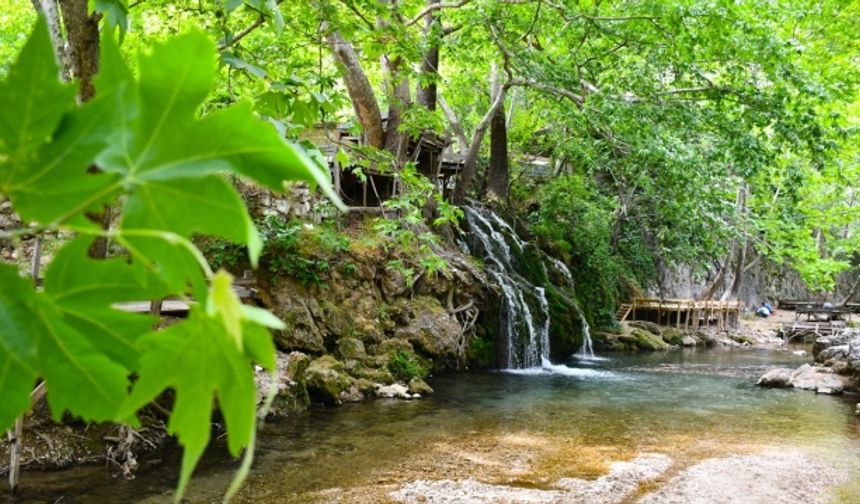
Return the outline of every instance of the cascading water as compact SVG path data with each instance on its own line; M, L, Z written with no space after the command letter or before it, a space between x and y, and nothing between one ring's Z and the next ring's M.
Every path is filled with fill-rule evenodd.
M471 247L473 254L481 253L487 263L487 270L502 290L502 309L504 321L501 328L507 341L506 367L510 369L525 369L550 365L549 356L550 349L549 332L550 322L549 305L544 288L536 286L518 272L518 257L522 255L525 245L507 223L491 211L482 208L466 207L465 211L467 222L477 243ZM515 256L511 249L512 245L519 255Z
M581 320L583 342L577 355L587 358L594 359L594 354L593 345L590 333L590 327L584 314L579 304L576 300L572 300L575 309ZM565 277L571 288L575 287L572 275L568 267L563 262L551 257L550 259L557 270Z

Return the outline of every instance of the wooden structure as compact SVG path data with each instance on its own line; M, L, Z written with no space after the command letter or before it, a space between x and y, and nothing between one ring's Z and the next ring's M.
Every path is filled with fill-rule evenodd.
M663 325L674 326L678 329L697 329L701 327L713 326L719 329L724 330L737 325L744 306L741 301L726 301L683 299L637 298L632 301L628 312L619 321L629 317L633 320L646 320ZM620 309L617 315L621 317Z
M232 287L234 292L243 303L259 305L259 293L255 287L256 283L256 279L246 273L246 277L235 279ZM167 299L162 301L158 315L163 316L186 317L190 309L192 302L180 299ZM113 305L114 308L133 313L151 313L152 301L136 301L134 302L120 303Z
M315 143L325 157L331 171L334 188L346 205L353 211L379 211L382 203L398 194L398 180L390 170L380 167L341 166L337 153L339 149L346 151L363 145L363 138L354 135L342 125L322 125L307 134L305 139ZM464 164L463 158L448 149L450 140L431 131L424 131L416 138L410 139L407 151L407 161L414 162L419 173L425 176L436 185L439 191L447 198L453 190L454 183Z
M796 318L794 322L787 322L783 324L782 331L783 338L786 343L797 340L805 342L813 341L819 337L839 334L846 327L846 323L841 320L804 320Z

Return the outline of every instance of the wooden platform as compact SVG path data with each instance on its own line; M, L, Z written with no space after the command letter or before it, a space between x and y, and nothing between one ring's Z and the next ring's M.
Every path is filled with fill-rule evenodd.
M819 337L830 336L839 333L846 328L846 323L840 320L826 321L810 321L796 320L793 322L787 322L783 324L783 339L787 342L798 340L804 341L813 340Z
M633 320L646 320L663 325L674 326L679 329L695 329L706 326L712 326L721 329L726 329L737 325L744 306L742 302L736 301L727 301L655 298L637 298L632 301L628 314L624 317Z

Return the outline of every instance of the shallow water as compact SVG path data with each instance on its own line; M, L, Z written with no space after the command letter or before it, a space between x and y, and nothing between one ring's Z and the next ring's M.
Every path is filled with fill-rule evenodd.
M468 478L530 486L544 486L559 477L595 477L605 470L609 461L628 458L643 450L667 453L682 466L710 456L754 450L763 446L792 446L812 451L839 464L860 453L860 423L853 414L854 401L800 391L759 389L753 383L771 365L797 366L809 359L784 352L720 349L708 351L685 350L667 353L620 355L513 373L450 374L429 380L437 394L418 401L377 400L330 410L319 408L287 420L266 425L261 435L255 467L238 502L331 501L326 489L360 487L364 490L334 492L350 501L375 500L397 485L413 479ZM179 461L175 450L169 450L160 462L144 465L134 481L113 477L105 468L82 468L46 474L25 473L22 477L24 501L101 502L165 502L175 483ZM237 466L226 457L222 446L212 447L188 490L190 502L217 502Z

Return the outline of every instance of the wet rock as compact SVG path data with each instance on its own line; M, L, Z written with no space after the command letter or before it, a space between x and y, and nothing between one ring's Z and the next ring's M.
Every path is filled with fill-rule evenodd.
M358 402L364 400L364 395L360 389L357 384L353 384L348 390L342 391L340 392L339 396L342 403Z
M681 340L680 344L685 347L695 347L698 343L696 339L691 336L686 336L681 339Z
M343 359L349 359L360 360L367 356L364 343L356 338L346 337L340 339L337 344L338 352Z
M311 359L301 352L293 352L289 354L278 352L276 359L276 371L274 375L259 367L255 372L255 381L257 385L257 395L256 402L258 409L258 417L283 417L296 412L302 411L307 408L310 402L305 380L305 373ZM263 409L270 393L275 393L268 411Z
M411 399L413 396L405 385L399 383L395 383L390 385L378 387L375 392L378 397L385 398L396 398Z
M764 387L775 388L788 388L792 387L791 379L792 377L793 371L788 369L778 368L780 369L773 369L768 371L757 380L757 385Z
M820 393L835 394L841 394L850 384L848 378L835 374L832 370L824 367L812 366L808 364L804 364L793 373L791 379L791 384L796 388L806 390L813 390Z
M343 364L330 355L325 355L311 362L307 370L307 387L311 398L315 401L330 405L341 405L344 399L342 393L347 392L353 387L353 379L345 374Z
M462 329L460 325L435 298L424 297L414 299L412 307L413 317L409 326L398 328L394 333L395 338L409 341L416 349L431 357L457 356L459 351L458 344Z
M401 351L409 353L414 353L414 347L409 341L399 338L391 338L381 342L380 344L374 347L375 352L374 353L378 355L386 356L391 353ZM386 362L387 364L387 357Z
M816 361L821 362L826 362L832 359L837 358L846 359L849 351L849 344L841 345L827 347L820 351L816 357Z
M433 394L434 390L423 380L419 378L415 377L410 380L408 384L408 389L411 394L419 394L422 396L427 396Z

